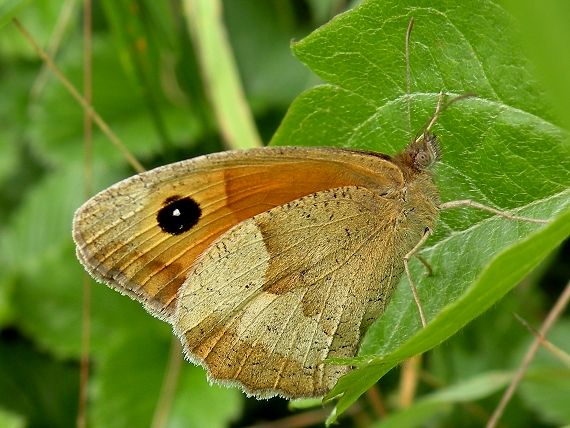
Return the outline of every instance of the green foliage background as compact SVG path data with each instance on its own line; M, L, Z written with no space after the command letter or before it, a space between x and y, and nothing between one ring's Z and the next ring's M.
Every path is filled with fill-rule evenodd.
M559 19L564 10L540 14L527 7L548 32L520 38L520 22L525 23L525 1L513 9L516 19L502 6L489 2L368 1L307 36L338 12L356 5L338 1L226 0L223 4L223 17L249 103L264 141L282 145L330 145L371 150L392 154L404 147L433 111L439 91L477 94L447 110L435 128L444 149L435 174L444 201L465 198L553 221L546 227L502 220L471 210L443 213L438 231L423 252L436 274L425 278L418 264L413 270L430 323L422 332L404 279L385 315L369 330L355 363L359 366L332 391L343 394L334 414L340 414L384 374L406 357L429 350L424 368L437 383L421 383L418 401L407 411L396 408L397 372L392 370L380 382L391 417L382 421L362 399L358 416L342 416L341 423L354 426L363 416L372 424L403 426L479 426L491 413L532 337L511 315L516 311L537 326L569 278L568 251L548 256L569 234L570 147L565 126L570 116L569 97L564 99L567 70L543 64L568 54L534 46L535 40L570 37ZM0 272L0 426L73 426L77 409L82 307L82 270L75 258L70 231L71 215L84 199L83 111L52 75L40 72L42 65L9 20L15 15L44 47L56 29L64 31L55 61L79 88L82 81L81 13L77 4L65 25L60 24L63 3L52 0L25 1L0 1ZM120 2L108 0L95 4L93 40L94 106L146 168L224 148L180 4L147 0ZM149 426L155 409L167 363L171 334L169 327L145 313L139 305L97 283L92 285L91 377L88 414L90 426ZM168 426L239 426L289 414L282 399L260 402L247 399L237 390L208 386L202 370L184 363ZM503 419L504 426L547 426L569 423L570 370L542 350ZM99 190L132 173L125 161L101 133L94 133L93 190ZM412 85L412 124L408 124L403 39L409 17L416 18L411 47ZM567 315L557 325L549 339L569 352L570 322ZM502 296L522 281L522 285L501 300Z

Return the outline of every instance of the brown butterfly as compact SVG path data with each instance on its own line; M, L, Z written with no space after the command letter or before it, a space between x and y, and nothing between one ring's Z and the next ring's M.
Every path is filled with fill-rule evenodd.
M182 341L188 358L206 367L212 379L239 382L247 393L262 397L278 394L288 397L322 396L349 368L323 363L329 357L354 357L363 331L382 313L403 270L405 257L435 224L440 199L428 168L437 160L439 151L436 138L427 131L397 156L329 148L268 148L218 153L172 164L126 179L90 199L75 215L73 233L80 261L95 278L143 303L152 314L171 323Z

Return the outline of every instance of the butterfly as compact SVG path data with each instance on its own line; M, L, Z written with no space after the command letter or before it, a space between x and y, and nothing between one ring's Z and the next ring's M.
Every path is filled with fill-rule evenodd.
M78 257L88 272L98 280L141 302L150 313L172 324L189 360L204 366L213 380L240 384L247 393L257 396L313 397L325 394L350 367L323 363L327 358L355 356L362 333L384 310L404 268L404 257L436 223L439 199L429 168L440 156L436 137L427 131L396 156L331 148L272 147L212 154L168 165L128 178L93 197L75 213L73 231Z

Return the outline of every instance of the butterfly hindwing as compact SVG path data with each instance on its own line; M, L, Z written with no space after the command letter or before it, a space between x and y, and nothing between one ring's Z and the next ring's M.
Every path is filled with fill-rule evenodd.
M318 192L275 208L242 222L221 236L197 260L180 292L174 326L190 359L207 367L210 377L218 381L237 382L247 392L261 398L277 394L289 397L308 397L321 395L331 388L349 367L323 363L328 357L351 357L356 353L362 330L381 313L401 272L402 256L392 242L394 238L394 219L399 213L398 201L382 197L368 189L351 186Z

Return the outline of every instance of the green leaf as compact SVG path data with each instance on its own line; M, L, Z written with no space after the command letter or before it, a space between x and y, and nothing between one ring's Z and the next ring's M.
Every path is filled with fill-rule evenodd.
M27 0L0 0L0 28L10 21L20 8L27 3Z
M0 247L4 268L0 292L7 295L5 305L10 311L12 321L42 348L59 357L79 357L81 350L83 309L82 305L84 272L76 258L70 232L71 218L82 198L81 173L74 165L51 174L28 193L24 203L14 213L6 233L1 236ZM91 375L95 388L90 401L93 407L95 426L148 426L161 389L172 332L168 325L150 316L139 304L100 284L92 284L91 289L90 343L93 368ZM241 393L236 389L209 388L202 369L183 363L183 369L169 421L172 426L185 426L181 421L196 421L195 426L224 426L238 415L241 404ZM94 176L105 182L115 181L117 176L106 168L96 167ZM47 403L38 413L52 411ZM8 369L8 362L1 360L0 369ZM22 414L28 415L34 413L28 408L24 408ZM18 355L12 349L8 354L14 358ZM44 369L46 363L38 363L38 367ZM211 413L212 406L216 406L218 410ZM75 372L73 383L79 378ZM75 407L68 414L74 416ZM105 187L100 182L96 187Z
M474 377L441 389L436 392L424 397L425 400L435 401L458 402L467 402L480 399L489 395L508 385L512 378L512 374L503 372L488 372Z
M70 227L74 211L80 204L83 199L83 176L81 165L73 164L66 169L62 168L56 172L49 174L25 195L25 199L12 215L6 232L0 236L0 255L5 271L15 271L19 272L36 270L43 258L48 257L52 253L58 252L62 246L71 243ZM117 179L118 175L108 168L99 164L94 167L95 187L100 188L111 183Z
M438 286L445 284L448 288L439 294L446 294L451 301L454 297L454 291L448 291L454 286L468 287L461 296L443 308L430 323L402 345L398 346L415 328L405 328L411 324L413 309L410 299L401 300L399 291L406 288L402 283L393 301L383 317L369 329L362 345L365 353L368 347L382 349L383 354L378 357L361 357L352 361L360 366L340 380L329 396L344 394L337 404L338 410L343 411L378 379L394 366L405 359L433 348L458 331L467 323L482 313L513 287L551 251L570 234L570 210L566 210L564 214L547 226L504 250L488 263L479 276L472 284L461 284L461 274L450 282L444 277ZM435 254L449 251L448 257L461 250L462 240L459 234L456 245L448 249L441 245L433 247L430 252ZM431 308L445 302L436 302L429 300L425 296L421 299ZM503 230L500 237L512 242L512 229L510 235ZM390 341L381 341L387 331ZM478 235L481 240L483 235Z
M542 78L548 91L549 99L557 109L558 116L568 130L570 126L570 83L567 77L570 66L570 56L567 47L570 42L570 29L567 24L570 20L570 3L565 0L557 0L545 2L537 2L533 0L504 0L503 2L516 17L524 30L519 35L526 50L534 61L537 71Z
M435 177L443 201L467 199L533 217L553 220L547 227L495 218L471 208L443 212L435 235L421 251L436 273L426 278L419 263L413 263L412 274L418 283L420 298L430 321L428 327L410 339L419 329L418 317L406 280L402 280L386 312L369 330L361 345L361 357L351 361L360 367L341 380L330 396L343 395L336 410L340 413L383 374L403 359L436 346L501 298L570 234L568 212L561 214L570 201L570 150L566 134L554 121L552 113L541 97L542 91L530 72L528 62L520 56L512 20L500 7L490 2L438 2L437 6L425 1L368 1L356 9L338 17L294 46L295 54L328 83L305 93L295 101L271 143L278 145L322 145L364 149L393 154L402 149L432 116L440 90L453 96L470 92L478 95L457 103L444 112L434 129L442 146L442 161L436 166ZM416 21L411 40L411 95L406 95L404 45L406 27L412 15ZM412 125L407 122L407 99L411 101ZM497 37L497 28L502 29L501 37Z
M568 204L569 168L567 135L553 113L519 48L511 17L492 2L369 1L294 46L296 55L319 74L307 77L310 70L276 47L301 36L309 24L304 6L256 1L224 3L224 17L244 85L250 98L258 126L273 130L282 113L281 106L308 83L324 79L327 83L304 94L295 102L274 139L274 144L327 145L397 153L432 115L440 89L453 94L476 91L477 97L464 100L446 111L435 129L444 150L435 173L444 200L469 197L485 203L551 219ZM1 339L0 383L13 377L25 381L30 398L35 388L53 401L18 407L24 424L36 419L52 422L55 411L74 419L77 406L66 407L68 389L76 386L81 337L83 272L73 253L69 224L73 210L82 203L82 111L51 74L39 98L30 97L40 62L14 27L8 24L0 36L2 95L0 102L0 180L3 184L0 235L0 323L29 338L45 352L32 360ZM433 324L423 336L413 337L419 327L407 284L402 281L385 316L373 326L363 344L360 368L342 383L344 395L339 411L407 353L426 349L443 340L500 297L568 232L563 219L547 228L495 219L474 210L443 213L438 231L425 249L436 274L425 279L420 265L413 266L423 302ZM196 141L196 152L208 149L198 144L216 139L195 63L194 52L177 5L137 0L128 9L111 1L94 12L94 102L97 109L137 156L152 156L163 149L160 119L178 149ZM112 424L114 415L128 425L148 426L161 387L171 335L170 327L148 315L138 304L102 285L92 285L91 373L88 408L91 426ZM208 389L201 369L184 364L169 421L171 426L231 424L244 400L238 389ZM455 336L455 352L470 358L455 358L451 371L434 374L449 384L458 385L468 376L509 368L512 352L492 355L507 328L497 328L494 318L482 329L497 337L482 358L472 342L471 330ZM559 420L562 394L554 378L549 389L547 374L533 370L508 410L521 415L530 410L545 421ZM58 30L61 1L36 0L16 15L43 46ZM80 88L82 80L81 16L77 12L64 28L62 41L55 60ZM106 165L93 169L97 190L123 176L123 159L98 131L94 134L94 158ZM404 57L404 33L410 16L417 18L411 45L412 79L412 125L408 125ZM455 408L450 403L421 402L413 415L441 414ZM259 402L256 407L276 418L283 401ZM529 297L538 315L546 309L539 290ZM328 13L321 0L311 6L320 19ZM0 0L0 8L10 6L9 16L22 1ZM149 51L128 52L143 38ZM71 370L54 368L54 359L74 358L63 364ZM509 346L518 344L524 331L515 337L509 332ZM136 60L142 60L143 78L134 69ZM13 370L20 358L28 372ZM27 156L20 155L19 146L33 148ZM180 156L176 150L165 150L165 158ZM534 396L537 391L552 399L543 402ZM437 352L448 355L449 346L441 346ZM537 374L538 389L534 390L532 375ZM450 418L448 426L463 426ZM6 198L7 191L20 197Z

